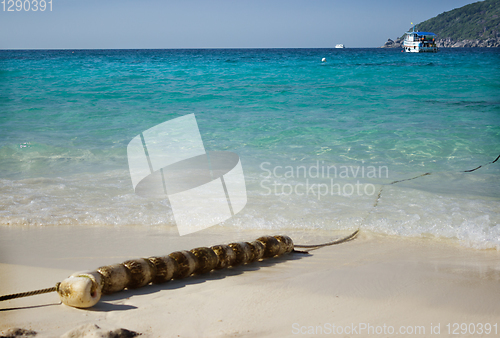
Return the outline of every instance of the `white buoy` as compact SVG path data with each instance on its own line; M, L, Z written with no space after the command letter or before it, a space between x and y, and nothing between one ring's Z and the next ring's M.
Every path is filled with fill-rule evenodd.
M326 58L322 58L322 62L326 62Z
M69 306L80 308L87 308L97 304L102 294L109 294L126 289L133 289L144 286L150 283L162 283L172 279L179 279L187 277L193 274L200 274L227 267L232 267L278 256L295 251L295 246L291 238L287 236L275 235L277 236L263 236L252 242L240 242L214 246L210 248L201 247L188 251L178 251L163 257L153 257L130 260L123 263L100 267L95 271L87 271L75 273L53 287L22 293L0 296L0 301L57 291L62 302ZM357 236L359 229L352 234L344 238L327 243L316 245L297 245L297 247L308 248L317 248L337 244L351 240ZM296 251L304 253L308 252Z
M217 268L233 266L245 264L265 258L269 258L292 252L294 248L292 239L286 236L263 236L252 242L241 242L209 248L202 247L187 251L179 251L169 254L163 267L158 261L158 257L152 257L144 259L129 260L121 264L100 267L95 271L87 271L75 273L60 283L57 290L63 303L70 306L80 308L87 308L97 304L102 294L110 294L125 289L132 289L144 286L155 281L164 282L172 278L179 279L195 274L205 273ZM161 274L160 278L156 280L157 273ZM172 271L162 271L166 269Z
M95 271L91 271L87 272L81 272L72 274L71 276L61 282L57 291L63 303L69 306L80 308L87 308L97 304L101 297L101 291L103 284L102 275Z

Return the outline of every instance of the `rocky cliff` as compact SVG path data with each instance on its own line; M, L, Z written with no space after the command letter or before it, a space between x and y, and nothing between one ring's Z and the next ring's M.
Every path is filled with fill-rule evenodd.
M461 48L484 47L500 47L500 39L489 38L485 40L477 39L473 39L455 40L451 38L446 38L442 39L437 39L436 44L440 48ZM398 38L395 40L390 39L380 48L402 48L403 42L403 38Z
M419 31L433 32L437 35L438 39L436 43L438 47L444 48L469 47L500 47L500 0L483 0L443 13L416 25ZM394 41L390 39L384 44L383 48L401 48L403 36Z

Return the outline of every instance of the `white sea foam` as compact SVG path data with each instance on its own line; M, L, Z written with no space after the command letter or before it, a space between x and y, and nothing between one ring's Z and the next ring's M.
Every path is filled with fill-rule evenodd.
M248 205L232 219L222 224L226 227L249 229L311 229L332 230L361 228L385 234L409 237L432 237L453 239L468 247L479 249L495 248L500 251L500 202L498 198L490 195L497 186L488 182L489 175L487 170L481 174L439 173L392 185L386 180L364 180L361 184L372 184L376 189L375 194L344 194L330 193L319 197L312 192L299 194L278 192L270 194L261 186L262 174L248 171L246 176L248 195ZM98 173L73 175L65 177L45 178L32 178L20 180L0 179L0 226L50 226L54 225L95 226L124 226L169 227L175 224L168 200L147 199L134 193L128 172L124 170L115 170ZM281 185L287 184L293 186L306 183L304 177L289 179L277 178ZM355 184L356 178L338 179L334 181L342 186ZM317 179L308 183L318 185L329 181ZM381 187L383 192L377 199Z

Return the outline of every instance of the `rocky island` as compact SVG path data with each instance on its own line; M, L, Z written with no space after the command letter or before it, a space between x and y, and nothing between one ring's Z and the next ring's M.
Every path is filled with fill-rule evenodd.
M435 33L438 37L436 45L441 48L474 47L500 47L500 0L486 0L464 6L438 15L417 25L418 31L426 31ZM389 38L382 48L402 48L403 42L405 34L393 40Z

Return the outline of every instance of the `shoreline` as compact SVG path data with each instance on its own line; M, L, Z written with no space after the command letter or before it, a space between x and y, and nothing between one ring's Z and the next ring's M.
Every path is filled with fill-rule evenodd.
M13 327L37 331L37 337L59 336L82 325L95 324L105 329L123 328L141 333L143 337L242 336L247 337L313 335L309 330L329 330L332 324L345 328L363 323L376 327L424 327L427 331L439 324L442 337L447 335L447 323L495 323L500 314L500 253L495 250L477 250L462 247L452 241L423 238L401 238L362 231L354 241L312 251L307 255L295 254L201 275L104 296L95 307L85 310L60 305L59 297L54 293L0 302L0 334ZM167 254L179 250L243 240L248 241L266 234L287 234L300 244L325 242L345 235L350 231L298 231L240 230L217 227L179 238L175 229L62 227L23 229L0 227L1 254L0 265L0 295L49 287L74 272L120 262L130 258ZM369 336L364 332L352 336Z

